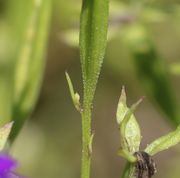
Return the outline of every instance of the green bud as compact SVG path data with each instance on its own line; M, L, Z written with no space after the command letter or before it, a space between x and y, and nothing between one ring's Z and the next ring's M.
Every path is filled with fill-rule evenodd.
M142 100L142 99L140 100L129 108L127 107L126 100L126 95L124 87L123 86L118 106L116 115L117 119L117 123L119 124L120 133L121 137L121 144L122 150L126 151L124 152L130 152L128 153L132 154L137 151L139 151L139 148L141 140L141 135L139 126L133 113L135 113L134 112L139 104Z

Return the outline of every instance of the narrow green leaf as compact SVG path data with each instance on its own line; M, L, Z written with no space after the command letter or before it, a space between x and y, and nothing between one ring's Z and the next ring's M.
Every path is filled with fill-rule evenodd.
M162 151L169 149L169 148L174 146L180 142L180 126L178 126L176 130L168 134L157 139L149 145L147 147L145 150L148 154L153 155L154 155Z
M79 94L74 92L74 90L73 85L68 73L67 72L65 73L69 88L69 89L73 103L76 109L80 112L81 112L81 109L80 98Z
M6 143L12 127L13 126L13 122L11 122L7 124L0 128L0 151L2 151Z
M32 2L33 4L32 11L28 21L27 26L25 29L24 37L22 47L19 54L16 65L15 82L14 107L14 111L13 115L16 117L12 119L14 119L16 124L15 124L11 135L13 139L21 127L24 121L32 110L33 109L37 99L42 81L42 78L45 65L45 57L44 57L48 31L51 13L51 6L52 0L33 0Z
M90 105L92 101L94 96L94 94L98 78L103 60L105 52L107 38L108 20L108 15L109 1L107 0L83 0L82 11L81 10L80 31L80 49L81 63L83 76L84 92L84 98L89 101L88 102Z
M126 102L126 96L124 87L123 87L118 105L117 112L116 117L117 115L117 122L119 125L121 139L121 143L122 149L132 154L137 151L139 151L139 148L141 140L141 135L139 126L134 115L133 114L136 109L142 100L141 98L137 103L136 103L129 108L127 107Z

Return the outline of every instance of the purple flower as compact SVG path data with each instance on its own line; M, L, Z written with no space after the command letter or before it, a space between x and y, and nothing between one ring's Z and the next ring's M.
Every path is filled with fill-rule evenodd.
M10 155L0 153L0 178L25 178L23 177L18 175L13 172L14 170L17 166L17 162L9 156Z

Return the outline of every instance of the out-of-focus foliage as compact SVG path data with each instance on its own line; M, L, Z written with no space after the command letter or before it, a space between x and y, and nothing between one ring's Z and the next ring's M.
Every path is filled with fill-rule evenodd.
M0 30L5 32L0 33L4 39L1 40L4 49L1 49L4 54L0 54L1 66L4 72L0 75L2 84L0 85L1 93L1 107L0 117L2 118L0 122L4 123L13 119L15 122L11 136L14 138L21 127L24 121L28 116L34 106L41 83L44 66L45 62L44 57L44 48L46 45L47 34L50 16L51 6L51 2L48 0L35 0L26 2L21 0L17 0L16 2L12 2L8 1L3 3L4 5L4 9L1 22L3 25L0 26ZM24 14L22 15L21 9L24 8Z
M156 102L163 112L167 115L169 120L175 125L179 123L179 119L177 104L172 90L170 84L171 86L168 76L167 68L156 52L155 47L152 43L145 29L142 25L134 25L136 26L131 26L126 29L126 32L127 42L130 47L130 51L132 52L133 57L138 76L147 94L150 98Z
M147 144L146 138L152 139L170 127L163 120L165 115L159 115L157 108L161 108L161 110L169 105L168 111L169 119L176 122L179 120L178 116L172 118L169 113L178 115L174 109L180 106L176 103L179 99L179 69L178 65L180 58L180 5L179 0L170 0L148 1L144 0L140 1L136 0L110 0L110 14L107 53L104 63L103 70L103 74L100 80L95 104L94 115L95 142L94 147L95 154L93 160L93 172L92 177L114 178L119 175L122 167L118 162L122 161L115 157L119 146L118 130L116 134L116 127L111 118L115 117L116 100L119 95L119 91L122 85L125 85L129 96L130 102L141 95L146 95L145 104L137 113L140 117L140 125L144 128L143 132L144 140L142 144ZM70 178L79 177L80 163L80 121L72 108L72 103L68 100L69 96L64 78L64 70L72 71L71 77L75 88L81 93L80 71L78 47L79 19L82 0L72 0L68 1L60 0L52 0L53 6L53 20L50 37L48 52L48 62L45 80L41 96L36 109L32 116L33 120L26 127L15 144L15 155L20 158L24 166L23 170L31 177L55 178L60 177ZM32 10L32 0L25 1L21 0L12 1L8 0L2 0L0 3L0 64L1 62L0 71L0 124L12 119L14 100L13 88L14 72L15 60L19 55L19 51L23 45L25 29L28 25ZM176 98L168 103L163 103L167 98L156 96L156 102L152 89L149 93L142 81L142 76L137 75L137 66L134 61L136 60L132 54L133 50L127 46L127 41L124 40L126 30L137 25L142 26L147 35L156 58L162 65L165 70L165 80L170 90L168 98ZM157 177L172 178L179 178L178 171L173 171L173 168L178 170L179 162L170 160L178 157L179 151L175 150L169 154L161 154L158 165L159 168ZM169 173L159 167L166 168L167 165ZM149 125L153 125L156 129L149 128ZM157 88L160 82L156 82ZM149 99L155 102L149 103ZM165 159L169 162L160 161ZM160 106L156 107L158 102ZM28 154L23 150L27 150Z
M0 119L1 117L0 123L3 124L11 120L12 111L13 101L13 76L14 62L15 62L13 58L14 44L9 41L12 39L12 35L10 30L8 24L2 21L0 21Z
M24 29L22 44L18 54L16 62L15 75L15 82L14 95L15 95L14 99L13 118L16 123L12 135L14 137L22 126L24 121L32 111L36 102L38 96L42 81L42 77L44 73L45 61L45 49L47 41L47 34L49 30L49 22L51 14L51 0L44 0L40 1L36 0L32 3L31 13L27 19L27 25Z
M175 75L179 76L180 74L180 63L172 63L172 65L170 67L170 72Z

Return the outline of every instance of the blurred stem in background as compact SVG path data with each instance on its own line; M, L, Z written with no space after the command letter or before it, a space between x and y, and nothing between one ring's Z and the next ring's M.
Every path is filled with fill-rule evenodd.
M8 2L6 1L1 1L0 4L0 11L1 9L0 16L0 124L1 126L8 122L12 120L12 109L13 105L14 85L14 77L15 59L14 57L16 49L17 44L16 40L17 41L14 30L15 32L14 24L12 23L14 19L13 16L10 16Z
M95 91L98 78L103 60L105 51L107 38L108 20L109 3L108 0L83 0L80 22L80 52L82 71L84 91L83 100L83 109L81 113L82 121L82 163L81 178L89 178L90 174L90 167L92 147L92 142L93 136L91 133L91 125L92 105Z
M158 55L152 42L145 28L143 25L137 24L136 25L132 25L126 29L126 39L131 51L139 79L147 94L159 107L166 115L168 120L175 126L179 124L180 120L179 113L177 107L177 102L175 98L174 94L170 86L170 82L168 76L168 70L166 70L166 66L165 65Z
M13 96L13 84L14 68L15 62L12 55L13 53L13 43L9 43L12 38L11 32L10 31L8 27L9 27L7 23L1 21L0 24L0 124L2 125L10 121L12 117Z
M38 0L28 1L18 0L14 2L10 1L4 1L3 5L3 11L0 29L0 71L0 125L11 120L15 121L10 137L13 141L23 124L25 120L32 111L36 102L39 92L40 87L42 82L42 78L45 64L45 56L44 56L51 13L51 0ZM23 14L21 13L23 8Z
M32 111L35 105L38 96L42 81L44 71L45 63L45 48L47 43L47 39L49 27L50 18L51 14L51 8L52 0L34 0L29 18L27 20L27 25L25 28L23 36L21 48L20 48L18 57L16 61L15 76L15 89L13 115L13 120L15 120L15 124L12 131L11 136L12 141L19 131L23 124L25 120Z

